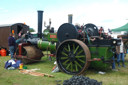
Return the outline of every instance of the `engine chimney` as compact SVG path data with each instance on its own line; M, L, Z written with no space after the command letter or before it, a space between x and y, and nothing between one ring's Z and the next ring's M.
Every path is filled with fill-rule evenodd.
M43 11L38 11L38 37L42 38L42 25L43 15Z
M68 14L68 23L71 23L72 25L72 17L73 15L72 14Z

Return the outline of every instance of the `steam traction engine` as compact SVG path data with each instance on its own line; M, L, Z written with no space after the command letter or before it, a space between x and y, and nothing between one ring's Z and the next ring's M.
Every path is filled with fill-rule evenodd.
M91 67L97 69L105 69L109 68L112 62L112 58L114 54L115 50L115 46L121 45L120 44L120 40L114 39L111 38L106 35L102 34L102 37L100 33L99 35L98 28L93 24L87 24L81 27L77 26L75 26L69 22L70 23L65 23L60 26L57 32L57 34L55 33L50 33L50 30L48 29L43 31L45 32L42 34L42 15L43 11L38 11L38 32L37 34L33 34L27 33L24 39L19 39L19 41L22 41L18 46L15 57L21 59L22 59L23 63L30 63L35 61L36 60L40 60L43 55L42 56L42 51L44 51L49 50L51 53L56 52L56 57L57 63L61 71L62 71L68 74L77 75L84 73L87 69L89 67ZM56 49L57 47L57 51Z
M38 11L38 33L36 34L27 33L24 35L26 36L17 40L17 42L18 44L19 42L18 47L16 51L15 58L22 60L23 63L25 64L32 63L38 61L40 61L43 55L42 51L50 51L52 53L54 52L55 54L56 46L55 42L57 42L56 33L50 33L50 31L45 30L45 31L42 35L42 25L43 11Z
M93 24L87 24L82 27L78 27L73 25L74 24L67 23L63 23L59 28L57 33L57 37L60 43L56 52L56 59L59 67L61 71L62 71L68 74L78 75L84 73L87 69L89 67L97 69L106 69L110 67L112 62L112 58L114 54L115 50L115 46L120 45L120 40L110 38L109 39L107 35L104 35L104 37L99 36L98 28Z

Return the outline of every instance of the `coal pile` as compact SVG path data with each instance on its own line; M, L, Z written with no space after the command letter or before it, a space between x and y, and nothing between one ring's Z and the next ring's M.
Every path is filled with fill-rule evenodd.
M74 76L68 80L64 80L63 85L102 85L102 82L98 82L98 81L94 79L90 79L89 77L81 76Z

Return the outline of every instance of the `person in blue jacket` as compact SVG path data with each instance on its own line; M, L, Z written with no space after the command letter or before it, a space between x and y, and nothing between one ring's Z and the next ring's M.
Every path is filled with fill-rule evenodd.
M8 44L11 56L11 58L14 58L14 55L16 43L15 38L14 38L12 33L10 33L10 36L8 38Z

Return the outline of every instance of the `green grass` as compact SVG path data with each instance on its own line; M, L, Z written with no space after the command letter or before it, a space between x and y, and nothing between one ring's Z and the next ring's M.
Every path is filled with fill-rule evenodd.
M63 80L64 80L68 79L72 77L72 75L70 75L60 72L55 73L51 73L52 69L54 65L54 61L49 61L47 57L43 57L41 62L35 63L28 65L24 65L29 69L36 69L34 68L41 69L36 71L38 72L45 73L49 74L54 75L54 78L47 77L31 76L33 75L23 74L18 71L20 70L8 70L4 69L5 60L6 61L10 59L10 57L1 57L0 55L0 85L57 85L56 80L62 80L61 85L62 85ZM88 70L85 75L86 76L92 79L95 79L99 81L99 82L102 81L103 83L103 85L128 85L128 60L127 55L126 64L126 68L120 67L122 68L118 68L118 67L116 68L120 70L116 72L111 71L107 71L105 75L98 74L98 71L92 70Z
M8 70L4 69L4 65L5 61L9 60L11 58L9 57L0 57L0 85L54 85L58 84L56 82L56 80L61 80L68 79L72 76L61 72L55 73L51 73L52 69L54 65L54 63L53 65L54 61L50 62L52 61L49 61L47 57L43 57L41 62L33 63L35 64L25 65L25 67L26 65L28 69L36 69L34 68L41 69L36 71L38 72L50 74L54 76L54 78L46 77L32 76L33 75L23 74L18 71L20 70Z

